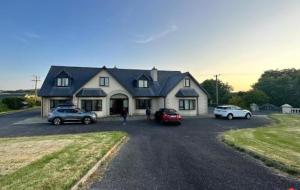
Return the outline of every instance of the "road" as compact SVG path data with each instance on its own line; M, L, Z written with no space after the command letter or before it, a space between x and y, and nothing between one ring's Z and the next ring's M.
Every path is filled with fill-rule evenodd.
M25 136L55 134L66 134L99 131L103 131L120 130L128 132L130 139L128 143L122 148L117 156L113 159L101 181L96 182L92 184L91 189L111 190L136 190L134 189L150 190L157 189L162 190L167 189L178 190L185 189L189 190L210 189L216 190L221 189L286 189L293 186L299 188L300 184L298 181L276 174L272 169L266 167L260 162L245 154L236 151L228 147L217 139L218 135L227 130L241 128L257 127L269 123L268 119L262 116L254 118L250 120L235 120L231 121L223 120L217 120L209 117L205 118L196 118L186 119L181 126L163 126L151 121L130 121L126 126L122 126L119 122L100 122L96 124L87 126L79 124L75 125L67 125L56 127L46 124L18 125L3 126L2 120L10 123L3 115L0 119L0 136L4 137L11 136ZM20 113L19 119L26 115L26 113Z

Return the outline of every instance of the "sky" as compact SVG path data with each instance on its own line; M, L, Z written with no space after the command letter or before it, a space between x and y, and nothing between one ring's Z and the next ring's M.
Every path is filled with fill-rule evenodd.
M162 70L179 70L183 72L190 71L199 82L212 78L216 74L220 74L219 79L233 86L234 91L249 90L265 70L291 68L300 68L300 0L167 0L85 0L1 0L0 8L0 89L26 89L33 88L32 75L40 75L41 85L51 65L102 67L102 66L124 68L150 69L154 66Z

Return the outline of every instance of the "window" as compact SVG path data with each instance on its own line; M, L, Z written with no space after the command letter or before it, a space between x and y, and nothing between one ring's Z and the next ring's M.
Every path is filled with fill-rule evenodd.
M189 78L185 78L184 83L185 88L186 87L190 87L190 79Z
M148 88L148 81L146 80L138 80L138 87L141 88Z
M179 110L195 110L196 108L196 101L192 99L180 99L179 102Z
M109 77L100 77L100 86L109 86Z
M51 100L50 101L50 106L51 110L53 108L55 108L59 106L64 106L71 105L72 103L71 99L67 99L57 100L53 99Z
M68 86L69 86L69 78L57 78L57 86L61 87Z
M87 112L90 111L102 111L102 100L81 100L81 109L87 111Z
M147 109L148 107L151 108L151 99L136 99L136 109Z
M64 112L67 113L78 113L80 111L76 109L65 109Z

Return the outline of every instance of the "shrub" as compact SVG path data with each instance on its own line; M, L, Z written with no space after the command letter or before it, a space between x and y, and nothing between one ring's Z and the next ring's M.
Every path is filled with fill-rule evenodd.
M4 112L9 110L6 104L3 104L1 100L0 101L0 112Z
M38 97L37 99L35 95L25 95L25 100L28 104L30 107L36 106L40 106L41 104L40 100Z
M24 99L19 97L10 97L8 98L4 98L2 101L2 103L6 105L9 109L21 109L24 105L23 103Z

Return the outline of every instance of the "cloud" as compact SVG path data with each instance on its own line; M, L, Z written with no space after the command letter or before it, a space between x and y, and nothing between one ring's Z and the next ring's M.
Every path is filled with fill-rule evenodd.
M178 29L179 28L175 25L173 25L171 26L167 29L159 33L142 38L138 40L136 40L133 42L140 44L146 44L162 38L166 36L171 33L176 32Z
M19 41L23 43L27 43L26 44L29 42L26 38L18 36L15 36L14 38Z
M41 37L41 36L35 33L31 32L25 32L24 35L25 36L28 38L40 39Z
M23 43L24 43L28 44L30 41L35 39L37 40L41 38L41 36L36 33L30 32L25 32L21 35L18 35L14 36L15 39Z

